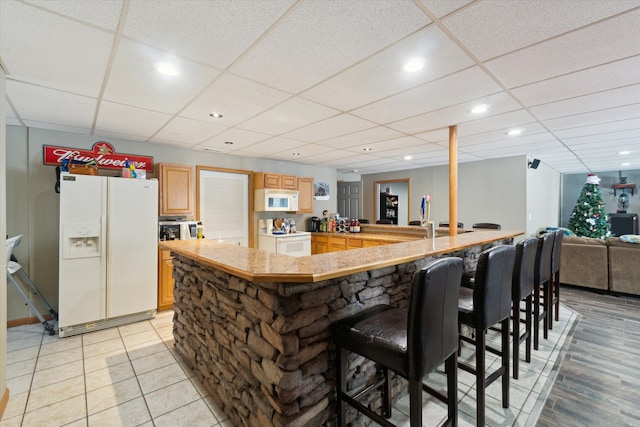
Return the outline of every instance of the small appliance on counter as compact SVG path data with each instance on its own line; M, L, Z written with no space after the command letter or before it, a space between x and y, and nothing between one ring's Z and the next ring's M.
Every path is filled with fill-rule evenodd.
M197 221L159 221L159 241L172 240L188 240L197 238Z
M310 223L309 230L312 232L320 232L320 226L323 220L318 217L314 216L309 219Z
M258 244L258 249L280 254L292 256L307 256L311 255L311 233L298 231L291 232L291 220L284 218L277 218L275 219L262 219L258 220L259 233ZM287 229L286 225L290 226Z

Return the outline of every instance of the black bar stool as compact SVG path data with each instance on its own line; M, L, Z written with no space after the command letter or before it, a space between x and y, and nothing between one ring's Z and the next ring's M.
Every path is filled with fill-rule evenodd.
M471 228L478 229L491 229L498 230L502 229L500 224L492 223L474 223Z
M346 426L346 403L376 422L387 427L394 426L386 419L391 417L390 369L409 381L410 407L410 426L422 427L422 390L426 391L448 405L448 418L444 425L457 426L457 340L458 314L456 308L463 265L462 259L451 257L434 261L417 273L414 279L408 310L379 305L342 320L331 326L336 346L336 366L338 426ZM383 366L381 381L350 394L347 394L347 351L354 352ZM423 378L444 362L447 379L447 397L421 382ZM361 396L382 386L383 414L379 415L357 400Z
M540 321L543 321L543 335L544 339L548 339L548 319L549 295L549 282L551 274L551 262L553 245L555 238L552 233L547 233L538 238L534 274L534 295L533 320L534 336L533 341L535 350L539 349L539 337Z
M521 241L516 246L516 252L513 276L512 297L512 333L513 337L512 341L513 349L513 376L515 380L519 378L520 343L525 342L525 362L531 362L532 318L534 283L534 272L537 249L537 239L532 237ZM520 302L525 299L525 331L520 335L521 312Z
M443 222L439 222L438 226L441 227L449 227L449 222L447 221L441 221ZM457 223L457 228L463 229L464 228L464 224L460 222Z
M550 304L548 308L549 318L549 329L552 329L553 325L553 317L552 313L555 313L555 321L559 321L560 284L559 277L560 279L560 262L562 243L564 234L564 230L556 230L554 233L554 240L551 263L551 271L549 297Z
M486 388L498 378L502 376L502 403L504 408L509 408L509 320L512 303L512 290L513 272L516 248L512 246L502 245L488 249L480 255L477 266L473 289L461 287L458 305L460 323L473 327L473 334L475 340L460 334L460 340L474 344L476 348L475 361L475 368L463 363L459 363L460 368L476 376L476 420L478 426L485 426L485 398ZM501 323L501 349L499 350L486 346L485 332L492 326ZM486 377L485 350L501 356L501 366Z

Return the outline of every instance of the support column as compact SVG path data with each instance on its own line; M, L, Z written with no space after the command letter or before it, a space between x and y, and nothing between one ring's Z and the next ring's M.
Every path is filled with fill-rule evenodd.
M453 125L449 127L449 236L457 235L458 211L458 172L457 149L457 125Z

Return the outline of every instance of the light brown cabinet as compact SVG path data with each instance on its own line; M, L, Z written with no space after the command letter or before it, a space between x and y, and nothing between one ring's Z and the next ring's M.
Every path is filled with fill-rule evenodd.
M312 240L312 255L328 252L328 235L322 235L312 234L311 238Z
M159 266L158 277L158 311L171 309L173 304L173 296L174 280L172 274L173 268L172 257L169 250L159 249L158 268Z
M176 164L160 163L158 165L159 193L159 216L184 216L193 214L193 193L192 188L193 166Z
M297 177L292 175L285 175L272 173L258 172L254 174L254 185L256 189L270 188L273 189L283 189L296 190L298 184Z
M314 182L313 178L309 177L297 177L298 203L298 213L313 213L313 202L314 186Z
M370 247L378 246L397 242L386 239L359 238L357 234L340 233L336 234L328 233L313 233L311 237L312 245L312 255L323 253Z

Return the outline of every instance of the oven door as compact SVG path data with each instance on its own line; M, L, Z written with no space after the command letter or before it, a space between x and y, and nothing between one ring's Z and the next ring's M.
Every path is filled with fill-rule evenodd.
M276 240L276 253L286 255L299 257L304 256L311 256L311 239L309 235L304 236L278 237Z

